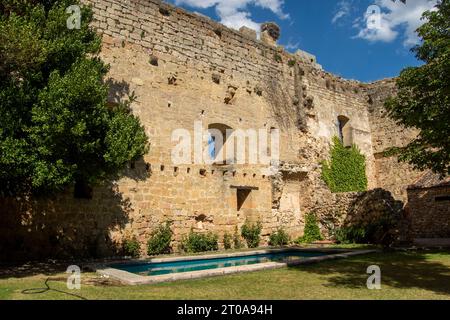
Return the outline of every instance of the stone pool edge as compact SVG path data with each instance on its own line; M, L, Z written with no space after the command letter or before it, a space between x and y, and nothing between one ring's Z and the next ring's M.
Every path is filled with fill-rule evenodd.
M292 248L270 249L227 254L208 255L180 257L149 259L144 262L154 263L171 262L233 257L281 252L288 250L295 250L307 252L328 252L331 254L326 256L313 257L291 262L270 262L251 265L231 267L172 274L155 276L142 276L118 269L112 268L110 265L115 263L89 265L88 267L96 272L97 274L117 280L126 285L136 286L137 285L144 285L195 279L258 271L283 268L288 267L309 264L318 263L323 261L339 259L379 252L379 250L360 250L338 249L310 248L306 249ZM122 264L132 264L144 261L134 260L136 261L120 262Z

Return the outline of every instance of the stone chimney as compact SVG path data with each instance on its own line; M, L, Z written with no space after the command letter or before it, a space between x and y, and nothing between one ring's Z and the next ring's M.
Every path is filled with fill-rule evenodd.
M279 26L276 23L272 22L266 22L261 25L261 41L266 44L273 46L276 46L276 43L280 36L281 30Z

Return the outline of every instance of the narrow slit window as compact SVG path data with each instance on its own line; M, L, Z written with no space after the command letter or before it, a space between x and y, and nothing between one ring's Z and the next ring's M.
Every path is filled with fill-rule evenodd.
M350 123L350 119L344 116L339 116L337 120L338 130L340 142L341 141L345 147L351 147L353 144L353 132Z

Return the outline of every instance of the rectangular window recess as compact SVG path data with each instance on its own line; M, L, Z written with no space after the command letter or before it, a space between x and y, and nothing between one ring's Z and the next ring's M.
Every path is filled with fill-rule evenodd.
M251 189L246 189L238 188L236 192L237 200L237 211L241 211L241 210L246 204L248 198L249 198L252 191Z

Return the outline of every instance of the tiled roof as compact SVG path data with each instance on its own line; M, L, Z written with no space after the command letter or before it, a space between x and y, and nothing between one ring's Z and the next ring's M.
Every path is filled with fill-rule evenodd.
M431 172L433 171L428 171L422 176L412 185L409 186L409 189L426 188L438 187L443 186L450 186L450 176L445 177L443 178L438 174Z

